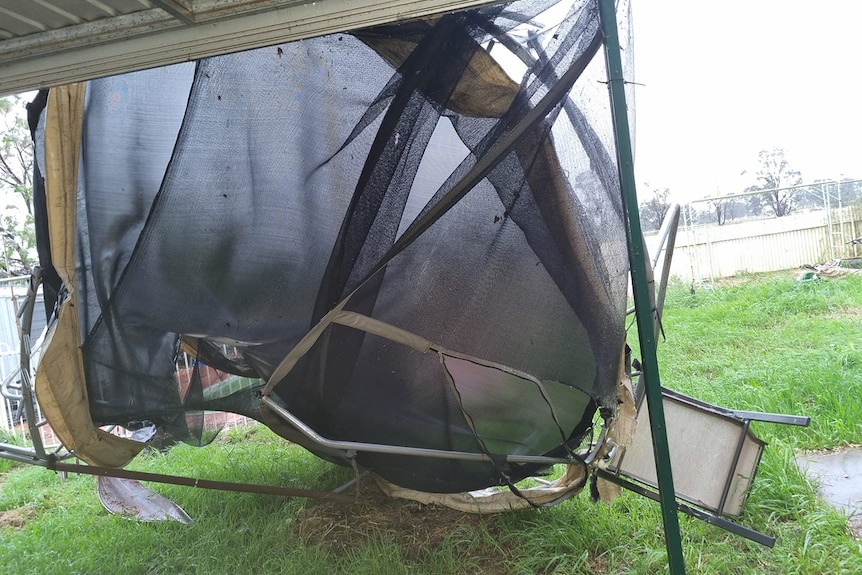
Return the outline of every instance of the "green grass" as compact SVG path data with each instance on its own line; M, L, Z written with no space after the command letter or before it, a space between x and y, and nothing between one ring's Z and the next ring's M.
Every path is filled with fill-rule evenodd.
M856 443L862 439L862 285L862 277L852 276L838 279L798 282L787 276L753 276L739 284L691 293L688 286L673 285L669 291L664 322L668 340L659 346L660 371L663 383L704 400L735 408L808 415L813 421L808 429L760 424L755 428L768 442L781 437L799 449L814 449Z
M26 446L27 442L22 434L17 431L8 431L4 429L0 429L0 443L16 446ZM0 458L0 474L7 472L18 464L12 460Z
M483 517L470 516L418 504L374 497L371 486L362 486L358 503L340 504L150 484L151 488L179 503L196 521L190 528L177 523L144 524L109 515L99 504L93 477L71 475L64 480L46 469L18 466L1 474L0 566L15 574L121 574L298 573L401 574L456 573L527 574L539 573L650 574L668 571L658 505L628 492L609 504L592 504L584 494L555 508ZM812 416L812 426L804 428L757 423L754 431L769 443L740 523L778 537L776 548L768 549L686 516L680 518L687 572L699 574L787 574L862 573L862 546L849 537L843 518L823 503L793 463L795 451L860 443L862 426L862 277L796 283L790 273L747 277L706 290L675 284L669 290L664 321L667 338L658 348L663 385L727 407ZM328 490L353 475L286 444L263 427L233 429L207 448L177 446L168 453L149 452L133 462L132 468L204 478Z

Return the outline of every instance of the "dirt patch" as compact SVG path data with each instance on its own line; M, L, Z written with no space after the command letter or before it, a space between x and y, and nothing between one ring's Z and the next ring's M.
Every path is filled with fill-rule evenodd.
M17 529L24 527L28 520L32 519L35 515L35 511L31 508L27 507L23 507L0 512L0 529L9 527Z
M862 317L862 307L852 307L841 308L837 311L823 314L823 319L849 319Z
M360 484L354 503L320 502L304 508L296 515L297 531L302 540L309 545L322 545L337 553L355 549L372 541L384 541L398 545L402 552L405 560L414 561L421 558L422 554L440 548L448 538L455 537L462 531L471 534L464 539L474 541L475 533L485 531L491 536L486 549L476 548L475 543L471 543L470 556L484 565L483 557L487 557L488 561L486 573L500 573L501 548L493 543L497 529L496 517L464 513L447 508L387 497L371 480ZM510 554L512 549L504 552Z

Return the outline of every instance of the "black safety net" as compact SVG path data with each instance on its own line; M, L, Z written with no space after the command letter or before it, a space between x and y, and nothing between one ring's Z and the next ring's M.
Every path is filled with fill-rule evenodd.
M536 468L506 462L506 455L570 454L590 431L596 409L615 405L623 343L627 282L627 254L597 6L592 2L526 0L316 38L92 81L87 84L77 199L77 306L90 412L96 425L156 425L179 439L202 440L202 412L225 411L257 418L292 440L299 436L291 425L260 404L261 393L273 399L323 437L338 440L491 454L490 463L359 452L356 461L395 483L423 491L456 492L521 479ZM383 333L328 320L335 307L383 327ZM388 326L434 344L431 352L384 333ZM309 343L289 369L278 367L301 340ZM307 444L318 455L338 459L330 451ZM214 370L223 375L216 390L208 376ZM229 373L247 382L231 387ZM183 350L191 360L177 368Z

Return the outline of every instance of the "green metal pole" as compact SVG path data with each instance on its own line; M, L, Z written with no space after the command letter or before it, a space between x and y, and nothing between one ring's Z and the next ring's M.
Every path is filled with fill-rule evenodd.
M625 94L625 81L623 76L614 0L599 0L601 24L605 40L606 63L624 211L627 218L626 232L634 295L635 308L648 406L669 567L671 575L683 575L685 570L662 398L656 350L656 341L648 282L647 265L635 187L633 157Z

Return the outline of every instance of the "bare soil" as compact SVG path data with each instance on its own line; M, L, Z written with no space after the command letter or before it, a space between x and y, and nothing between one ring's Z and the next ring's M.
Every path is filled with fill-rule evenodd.
M0 530L9 527L17 529L24 527L28 520L32 519L35 515L35 510L29 507L22 507L0 512Z
M357 549L371 541L383 541L396 544L402 552L405 560L414 561L421 559L423 553L440 548L449 537L462 530L466 533L474 533L486 530L491 537L487 544L487 549L472 548L468 554L472 557L487 557L487 561L483 561L483 571L492 575L505 572L500 570L501 554L510 554L514 550L504 550L492 541L497 530L495 518L460 512L447 508L387 497L371 480L361 482L354 492L356 499L353 504L333 502L316 502L304 508L297 514L298 534L307 545L322 545L337 553L341 553Z

